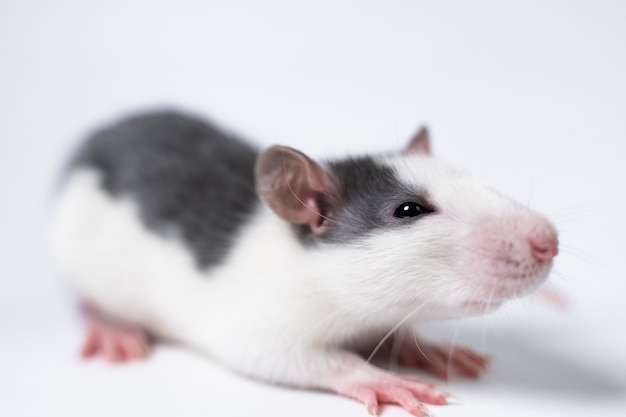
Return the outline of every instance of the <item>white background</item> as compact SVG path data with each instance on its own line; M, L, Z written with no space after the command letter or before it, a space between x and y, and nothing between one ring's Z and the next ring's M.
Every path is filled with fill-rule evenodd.
M204 358L173 346L159 346L147 362L125 366L81 362L76 355L82 331L73 300L50 264L45 245L46 216L56 176L68 152L88 130L129 112L166 106L181 107L209 117L263 145L283 143L317 156L379 151L399 147L422 122L432 127L435 154L480 176L504 192L549 215L560 228L561 251L551 281L570 297L568 309L556 310L535 299L517 301L485 319L431 324L432 332L493 354L493 366L480 381L454 380L445 386L461 398L462 404L431 408L435 416L626 416L625 188L626 172L626 3L618 1L339 1L111 1L105 2L12 0L0 3L0 416L365 416L362 405L333 395L272 387L235 376ZM407 416L398 407L384 407L383 416Z

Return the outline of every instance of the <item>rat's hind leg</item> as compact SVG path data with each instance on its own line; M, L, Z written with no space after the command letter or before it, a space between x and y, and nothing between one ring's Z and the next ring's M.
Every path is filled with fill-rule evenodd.
M127 324L111 318L99 312L93 307L83 302L81 309L87 321L87 333L81 349L81 356L84 358L90 358L99 356L110 362L119 363L143 359L149 355L151 345L151 341L147 332L140 327Z

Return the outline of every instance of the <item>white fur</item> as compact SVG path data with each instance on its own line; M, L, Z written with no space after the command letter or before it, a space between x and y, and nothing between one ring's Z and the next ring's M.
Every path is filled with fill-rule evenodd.
M344 332L352 327L344 304L326 292L330 289L318 284L324 280L319 269L312 267L311 257L301 248L287 225L265 206L240 236L236 247L225 264L209 271L201 271L196 266L190 252L175 236L164 237L147 230L137 214L137 208L130 198L112 199L98 184L98 174L94 171L84 170L72 174L58 199L52 229L53 252L63 275L67 278L80 297L111 316L145 328L157 335L198 348L241 372L261 378L299 385L316 386L320 380L298 370L298 362L305 364L310 361L310 345L345 338ZM290 355L294 358L282 371L278 358Z
M347 369L366 364L340 347L368 336L380 338L405 318L444 318L495 308L505 300L534 288L544 279L549 267L534 270L530 280L518 279L530 261L525 236L534 228L549 227L546 221L476 181L427 157L385 158L407 185L425 192L438 208L437 214L419 219L408 227L376 232L366 238L342 245L303 247L288 224L263 205L237 237L237 244L221 266L205 271L198 269L190 252L174 233L164 237L144 227L132 198L115 199L101 189L97 172L84 170L72 173L59 198L52 231L54 252L62 272L82 298L114 317L143 327L155 334L202 350L235 370L262 379L293 385L343 390ZM498 256L503 247L513 247L514 258L503 265ZM501 283L500 275L511 273L514 279ZM491 239L491 233L507 236L501 240Z
M430 157L401 155L396 157L386 158L382 162L392 166L401 180L411 187L425 191L437 210L436 215L425 217L407 232L410 236L401 241L422 261L427 260L430 264L425 270L438 285L432 288L430 301L447 305L452 315L474 312L467 309L467 304L480 304L479 312L496 307L512 297L524 295L538 287L546 278L552 262L538 263L531 254L529 240L539 234L544 234L546 239L557 234L554 228L545 218L496 191L472 176L449 167Z

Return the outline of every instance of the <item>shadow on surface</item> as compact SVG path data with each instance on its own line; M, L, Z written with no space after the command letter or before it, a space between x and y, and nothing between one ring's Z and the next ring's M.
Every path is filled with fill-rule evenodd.
M585 345L585 339L570 340L570 335L562 335L542 329L524 330L518 329L498 330L498 343L494 346L492 366L482 380L481 385L512 389L553 396L572 398L584 398L585 400L616 399L626 400L626 364L623 358L613 357L612 353L602 352L596 345L594 349Z

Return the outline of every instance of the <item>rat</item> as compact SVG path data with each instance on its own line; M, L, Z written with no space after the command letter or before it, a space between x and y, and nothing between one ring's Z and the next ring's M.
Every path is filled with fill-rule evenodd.
M430 415L425 404L445 404L450 394L419 378L386 370L371 364L370 356L393 352L400 365L418 367L444 378L453 373L475 378L486 369L489 357L468 348L427 341L415 333L416 321L455 318L492 312L509 300L532 293L546 280L558 250L558 233L550 221L467 174L432 157L429 131L422 127L403 149L375 155L361 155L318 161L288 146L271 146L264 151L203 119L176 111L160 111L131 116L95 131L77 150L63 174L56 197L51 231L53 255L60 271L83 304L88 323L82 356L101 356L115 363L147 357L153 340L168 340L200 351L237 373L279 385L335 392L363 403L370 414L377 414L381 403L397 404L414 416Z

